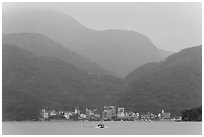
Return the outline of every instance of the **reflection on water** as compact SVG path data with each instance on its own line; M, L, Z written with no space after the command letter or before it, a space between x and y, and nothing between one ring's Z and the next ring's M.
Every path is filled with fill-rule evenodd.
M202 122L144 122L122 121L124 122L116 121L105 121L104 123L107 128L103 129L97 128L98 122L94 121L92 122L86 121L82 122L78 121L47 121L41 122L43 121L39 122L2 122L2 129L3 135L9 134L13 134L40 135L90 135L88 134L101 135L105 134L108 135L149 135L161 134L166 135L172 135L191 134L198 135L202 134Z

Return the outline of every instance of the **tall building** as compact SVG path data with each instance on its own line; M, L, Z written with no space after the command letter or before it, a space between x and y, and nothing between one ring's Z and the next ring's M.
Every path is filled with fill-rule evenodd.
M87 107L86 110L86 119L89 120L91 119L91 109L90 111Z
M117 118L120 119L124 118L125 116L124 108L118 108L117 114Z
M103 118L111 119L115 117L116 117L116 107L114 106L104 106L104 113L108 114L106 115L108 116Z
M80 112L79 108L76 107L74 113L76 114L80 114Z

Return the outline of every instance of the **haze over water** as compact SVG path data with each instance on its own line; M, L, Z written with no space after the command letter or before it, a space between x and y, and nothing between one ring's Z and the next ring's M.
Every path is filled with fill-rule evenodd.
M108 128L103 129L97 128L96 127L99 122L93 121L94 122L84 121L85 122L77 121L72 121L74 122L68 121L52 121L48 122L44 121L45 122L4 122L2 123L2 127L3 135L14 135L12 134L19 135L165 135L198 135L202 134L202 123L200 122L144 122L122 121L124 122L116 121L105 121L104 123Z

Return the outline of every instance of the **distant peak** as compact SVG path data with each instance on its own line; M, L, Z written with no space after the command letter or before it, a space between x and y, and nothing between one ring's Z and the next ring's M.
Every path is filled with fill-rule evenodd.
M85 26L80 23L74 18L68 14L64 12L59 10L47 9L46 10L44 9L15 9L11 10L3 11L2 16L3 14L3 18L5 17L9 17L11 18L17 16L23 17L28 17L30 19L32 15L32 17L33 21L35 18L36 20L41 19L48 19L49 21L54 20L51 22L56 22L54 21L59 20L63 23L67 23L71 25L76 28L81 28L88 29Z

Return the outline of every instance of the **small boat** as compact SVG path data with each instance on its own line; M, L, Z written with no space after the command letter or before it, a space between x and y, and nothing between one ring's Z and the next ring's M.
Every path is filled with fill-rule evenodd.
M105 128L104 124L100 123L99 125L98 123L98 128Z
M101 128L99 129L109 128L102 123L100 123L94 128Z

